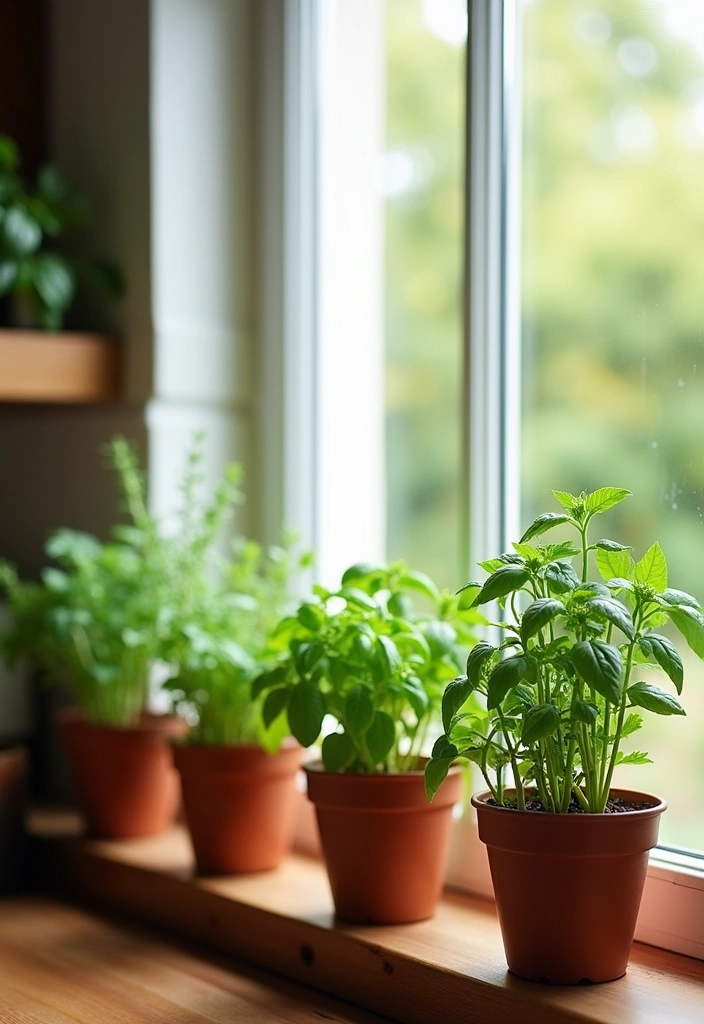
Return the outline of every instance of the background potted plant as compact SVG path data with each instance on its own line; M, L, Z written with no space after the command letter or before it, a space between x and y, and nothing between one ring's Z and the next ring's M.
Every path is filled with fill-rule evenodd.
M479 618L475 612L459 611L457 597L439 591L428 577L396 563L389 566L361 564L348 568L336 593L315 585L312 597L278 625L272 642L281 650L274 665L253 683L253 696L265 693L262 718L269 725L285 714L291 734L306 748L318 740L326 715L338 724L321 742L322 765L306 765L309 798L315 805L325 860L337 913L347 920L378 923L398 923L431 917L441 889L449 839L452 809L460 793L460 775L449 777L432 809L423 794L423 748L437 719L443 686L455 673L474 637L470 627ZM414 610L411 595L420 596L428 611Z
M74 300L77 284L81 281L111 298L119 298L123 291L122 277L114 265L104 259L88 261L75 260L56 250L55 242L85 222L91 212L87 197L69 183L57 167L49 163L39 170L35 184L29 185L19 174L20 156L15 142L6 135L0 135L0 296L9 296L14 300L14 319L17 326L38 326L57 332L62 326L64 316Z
M289 545L265 549L253 541L238 540L231 558L219 562L217 580L185 619L174 620L163 653L174 673L165 685L171 693L177 710L193 722L186 740L174 746L175 763L181 775L185 809L200 874L239 873L275 869L289 848L293 834L296 792L294 785L302 754L300 747L288 735L283 717L266 727L261 716L262 697L252 701L250 683L261 667L271 629L284 612L292 560ZM308 556L295 560L298 567L308 564Z
M671 639L655 631L670 619L698 656L704 656L704 618L696 599L669 587L666 560L657 542L635 563L627 546L604 538L591 543L587 533L594 517L618 504L631 492L608 486L587 495L553 491L563 510L538 516L511 552L481 564L490 574L484 584L468 583L461 602L474 607L497 601L505 612L501 643L480 643L468 654L466 673L449 684L443 698L444 735L437 741L425 774L430 797L458 757L478 764L489 789L471 800L477 810L480 839L486 842L509 969L528 979L565 983L607 981L626 971L650 850L656 844L659 819L667 804L658 797L611 788L615 769L619 763L639 764L648 760L643 751L624 752L623 741L641 727L643 710L662 715L685 714L675 696L642 676L662 670L679 695L683 681L683 663ZM547 531L564 525L577 533L577 543L532 544ZM595 561L601 581L589 582L590 561ZM487 711L477 710L476 695L483 696Z
M20 582L10 565L0 566L0 584L7 593L13 622L2 638L5 652L11 660L25 653L50 682L63 684L79 706L61 713L59 722L79 797L92 834L108 837L144 835L160 831L172 822L180 799L180 787L167 738L184 733L185 723L172 715L152 715L147 712L151 675L173 621L201 601L208 588L207 568L210 552L235 491L233 480L228 475L211 500L201 500L198 493L200 446L196 443L190 453L182 487L183 499L175 532L168 534L146 508L144 479L134 450L125 439L117 437L110 446L110 458L118 475L130 522L113 527L111 539L104 543L89 535L61 529L48 542L47 553L58 565L44 569L41 582Z

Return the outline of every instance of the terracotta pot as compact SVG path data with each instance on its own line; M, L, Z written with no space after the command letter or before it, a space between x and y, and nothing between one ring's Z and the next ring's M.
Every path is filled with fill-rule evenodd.
M182 780L185 811L196 856L198 871L202 874L236 874L270 870L276 868L290 848L293 835L296 796L295 777L300 765L302 749L291 739L273 756L257 745L232 746L174 745L174 759Z
M487 845L495 896L509 971L530 980L563 984L602 982L622 977L626 970L648 864L648 851L657 844L659 818L668 805L658 797L616 789L611 794L627 802L652 804L644 810L612 814L556 814L516 810L488 805L491 794L486 791L472 798L478 817L479 838Z
M430 805L425 794L423 772L365 775L329 773L314 765L305 766L309 798L315 805L325 863L338 916L352 922L380 924L408 923L432 917L443 886L452 822L452 810L461 795L461 776L458 768L452 770Z
M25 749L16 745L0 749L0 893L7 893L17 890L22 879L22 870L25 863L25 842L24 817L26 806L28 782L27 755Z
M59 712L58 721L81 807L92 835L104 838L125 838L151 835L163 831L172 824L180 804L180 780L174 768L169 738L185 735L187 725L175 716L143 715L139 724L133 727L118 727L88 723L74 708Z

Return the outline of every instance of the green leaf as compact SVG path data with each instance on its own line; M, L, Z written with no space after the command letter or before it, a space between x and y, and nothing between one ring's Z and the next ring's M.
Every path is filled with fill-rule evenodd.
M664 554L658 542L654 542L635 567L635 580L647 584L659 592L666 591L668 578L667 566Z
M288 709L288 720L292 735L304 748L312 745L317 739L320 733L325 712L325 700L318 687L307 681L302 681L292 689Z
M638 682L627 689L628 696L632 704L643 708L659 715L686 715L685 710L672 695L652 684L645 682Z
M704 658L704 616L697 608L687 605L669 607L670 618L687 642L689 646L700 658Z
M585 507L588 513L595 514L603 512L613 507L632 494L629 490L623 488L611 487L602 487L587 495L585 499Z
M642 716L636 713L629 713L626 716L621 732L622 739L631 735L640 729L643 724L643 720Z
M42 232L40 226L32 216L24 207L14 206L7 211L2 224L2 231L7 247L12 255L20 257L28 256L37 250L42 240Z
M533 538L542 534L548 530L560 525L573 522L571 516L564 513L553 513L549 512L538 516L528 528L520 539L520 543L524 543Z
M434 620L427 623L424 629L424 635L429 644L432 655L438 659L452 651L457 639L457 635L454 628L450 623L438 620Z
M278 687L268 692L262 708L262 719L266 728L270 726L286 708L288 704L291 691L290 687Z
M482 641L477 644L469 653L466 664L466 674L473 687L476 688L479 684L482 665L496 652L496 648L489 644Z
M646 752L635 751L625 754L620 750L617 755L616 762L617 765L623 764L628 765L641 765L653 763Z
M344 586L339 592L339 596L343 598L349 604L371 611L379 612L379 607L375 600L358 587Z
M385 635L379 635L376 641L379 660L383 670L384 678L391 679L401 664L402 660L395 642Z
M251 698L254 700L264 691L280 684L284 682L288 675L288 667L281 665L270 671L262 673L253 680L251 687Z
M505 596L520 589L530 577L529 571L522 566L507 564L498 569L485 581L480 592L474 600L473 605L480 605Z
M422 594L435 603L440 600L440 592L436 585L430 577L424 573L416 571L410 570L396 580L396 586L402 589L406 589L413 590Z
M591 726L597 719L599 714L599 710L597 706L591 702L581 701L577 701L572 709L572 716L575 721Z
M571 651L572 662L582 679L599 693L611 704L618 705L621 699L623 659L618 648L601 640L587 640L575 644Z
M420 680L416 680L416 685L412 683L413 676L402 684L402 688L405 693L412 708L418 719L423 718L427 713L430 702L429 698L422 686Z
M64 259L53 253L41 253L35 258L34 285L41 298L48 308L53 311L62 312L69 306L74 296L75 288L75 281L73 273Z
M668 588L659 595L659 600L668 605L692 607L697 609L701 608L700 602L690 594L672 588Z
M580 581L574 569L569 563L558 560L550 563L545 567L544 574L545 578L548 582L549 588L553 593L562 594L572 591L579 585Z
M518 655L506 659L498 663L493 669L489 678L487 697L487 709L491 710L499 706L509 691L519 683L527 675L529 664L528 658L522 655Z
M562 602L554 598L540 598L530 604L523 614L521 622L521 634L524 644L541 629L548 625L558 615L565 612L565 607Z
M596 561L597 569L603 579L610 580L616 577L628 580L633 580L635 572L635 564L627 549L621 550L599 547L596 553Z
M455 743L450 740L447 735L442 735L438 737L433 746L431 754L431 758L449 758L456 757L458 753L458 749Z
M344 573L341 581L343 586L353 583L368 582L373 581L378 582L387 572L387 567L379 563L365 562L359 562L349 567Z
M325 613L321 606L306 602L299 607L297 614L297 618L299 622L304 628L317 633L320 629L325 619Z
M425 768L425 791L429 801L431 802L441 785L445 780L455 757L446 757L444 758L432 758L427 764Z
M18 265L16 261L12 259L0 260L0 295L4 295L11 290L17 278L18 270Z
M465 675L461 675L450 682L445 689L442 699L442 717L443 727L446 733L450 732L453 718L474 690L474 686L469 678Z
M344 724L346 729L353 737L358 738L362 736L371 724L374 714L374 708L368 687L361 685L356 685L347 695L345 701L345 719Z
M525 713L521 735L522 741L528 745L553 734L560 723L560 713L557 707L551 704L539 704L531 707Z
M364 741L372 761L377 765L383 762L394 745L396 736L395 723L389 715L382 711L376 711L371 724L365 734Z
M407 618L412 612L412 600L405 593L394 592L389 597L387 607L389 613L396 617L403 618Z
M321 748L322 759L325 769L330 772L338 772L343 770L353 761L355 754L354 743L346 733L333 733L326 736L323 740Z
M619 601L609 597L597 597L586 602L584 606L620 629L630 641L635 637L635 628L630 613Z
M612 552L620 552L633 550L631 547L609 539L602 539L594 543L593 547L597 549Z
M683 681L683 664L675 645L666 637L652 633L640 638L638 642L641 650L648 658L654 658L669 677L676 687L678 694L682 693Z
M552 492L554 496L563 507L571 514L573 511L575 506L578 501L577 497L565 491L553 490Z
M458 605L459 610L464 611L474 607L476 598L481 591L482 587L481 583L470 582L463 587L457 593L460 595Z

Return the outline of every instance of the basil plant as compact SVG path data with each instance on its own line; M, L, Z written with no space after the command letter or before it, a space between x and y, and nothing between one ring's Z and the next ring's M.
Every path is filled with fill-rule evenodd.
M464 662L468 648L476 642L471 626L484 619L473 609L460 610L458 598L448 592L440 592L430 578L397 562L390 565L356 564L344 573L340 588L333 592L316 585L310 598L301 603L296 613L281 619L270 642L279 649L271 666L253 682L252 695L255 700L264 693L263 716L266 726L285 715L290 733L306 748L319 740L326 716L331 716L337 727L322 739L322 759L326 771L368 773L416 771L433 729L438 733L442 691ZM424 608L415 608L413 598L420 598Z
M669 586L665 556L656 542L635 562L629 547L609 539L589 540L593 519L630 496L629 490L606 486L587 495L553 491L563 511L540 514L511 552L480 564L490 575L483 583L470 582L461 590L461 606L476 608L497 602L501 610L500 643L479 642L469 653L465 671L446 687L442 704L444 735L438 739L426 769L426 789L431 798L457 758L477 764L496 803L525 808L527 800L537 800L544 811L564 813L573 810L596 813L605 812L616 765L649 763L645 752L624 752L623 742L641 727L644 711L666 716L686 714L676 697L683 688L683 664L675 644L659 630L670 620L698 656L704 658L704 617L697 599ZM574 531L576 542L538 543L537 539L558 526ZM648 680L654 669L666 676L665 689ZM599 579L589 579L594 566ZM485 710L477 710L479 696Z

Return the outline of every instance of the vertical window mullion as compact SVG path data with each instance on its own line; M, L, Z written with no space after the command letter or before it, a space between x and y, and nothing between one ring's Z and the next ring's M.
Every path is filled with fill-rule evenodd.
M466 537L466 569L469 573L474 562L504 550L515 534L518 517L519 463L520 312L519 293L519 157L516 144L520 133L516 113L517 75L516 44L518 25L517 0L469 0L468 89L465 316L465 423L464 478Z

